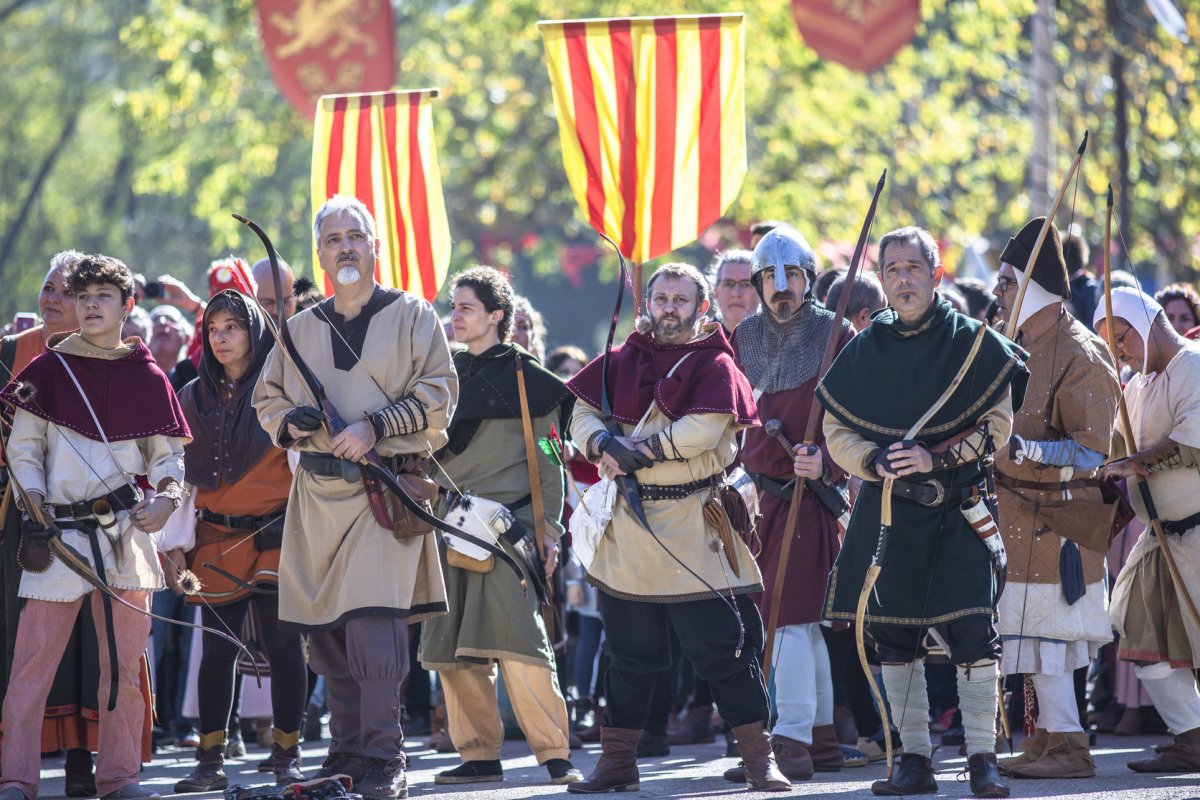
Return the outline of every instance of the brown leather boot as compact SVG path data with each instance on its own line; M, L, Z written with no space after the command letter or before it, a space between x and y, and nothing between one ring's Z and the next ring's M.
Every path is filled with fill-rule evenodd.
M567 788L568 793L603 793L613 791L637 791L640 787L640 778L637 766L637 746L642 734L640 729L604 727L601 730L601 755L591 773L585 780L570 783Z
M836 734L835 726L831 724L813 727L813 743L808 747L815 771L820 772L839 772L844 763L844 756Z
M1129 762L1127 766L1133 771L1151 773L1171 773L1200 771L1200 728L1195 728L1174 737L1173 744L1157 748L1157 754L1152 758Z
M764 791L787 791L793 788L776 763L769 736L763 720L734 727L733 731L741 752L745 773L747 787Z
M451 753L456 751L448 731L448 717L446 705L442 702L435 705L431 717L431 731L429 739L429 747L439 753Z
M1048 733L1041 757L1027 763L1014 766L1008 765L1004 771L1006 775L1017 778L1089 778L1095 776L1095 765L1089 750L1088 733L1081 732L1056 732Z
M679 745L711 743L715 741L715 734L712 722L712 706L694 706L689 709L684 719L668 737L668 743L672 745Z
M1025 740L1022 744L1022 752L1014 757L1003 759L998 762L1001 775L1008 775L1009 767L1020 767L1038 760L1045 753L1046 744L1049 734L1047 730L1036 727L1034 736Z
M198 762L190 774L175 784L174 793L190 793L207 792L226 789L229 782L223 768L226 731L221 730L200 735L200 745L196 752Z
M802 742L779 735L771 735L770 740L777 764L781 772L790 780L807 780L813 777L815 769L814 762L809 748Z
M594 706L593 723L590 727L586 727L578 732L579 738L583 743L593 743L601 741L601 737L602 731L605 726L605 706Z
M272 772L277 786L285 786L306 780L300 769L301 750L300 745L301 732L299 730L289 733L274 729L271 754Z

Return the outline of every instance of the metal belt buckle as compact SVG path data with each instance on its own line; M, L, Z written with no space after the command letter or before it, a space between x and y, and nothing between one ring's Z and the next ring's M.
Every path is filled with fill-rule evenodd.
M933 489L935 493L935 500L931 503L927 504L928 507L934 507L941 506L946 497L946 490L944 486L941 482L934 479L921 482L921 485L926 485Z

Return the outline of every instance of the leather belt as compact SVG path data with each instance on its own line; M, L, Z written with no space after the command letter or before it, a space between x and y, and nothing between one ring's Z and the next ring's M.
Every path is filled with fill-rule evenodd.
M995 476L997 484L1009 489L1024 489L1040 491L1068 491L1073 489L1092 488L1099 488L1101 481L1097 478L1078 479L1070 481L1046 483L1019 479L1011 477L997 471Z
M893 497L904 499L926 507L937 507L949 502L957 504L971 496L975 491L975 487L956 488L948 489L939 481L931 479L926 481L916 482L897 480L893 481Z
M1182 534L1193 528L1200 525L1200 512L1180 520L1170 521L1159 521L1165 533Z
M100 500L106 500L112 507L114 512L125 511L140 502L137 491L131 486L126 484L111 493L89 500L69 504L53 506L53 512L56 519L67 518L80 518L93 516L92 508L94 503Z
M362 479L359 464L324 453L301 452L299 462L299 466L311 473L324 477L340 477L349 482L353 483ZM381 457L381 461L391 472L398 472L399 462L403 461L403 456L397 457Z
M198 517L202 520L233 529L250 530L256 530L282 517L286 509L286 505L275 512L270 514L255 516L244 516L220 514L204 509L198 510Z
M673 485L639 485L638 489L640 498L647 501L659 501L683 499L702 490L719 486L723 478L723 473L718 473L709 477L688 483Z
M790 502L792 499L795 480L782 480L765 474L749 472L749 474L757 488L782 500Z

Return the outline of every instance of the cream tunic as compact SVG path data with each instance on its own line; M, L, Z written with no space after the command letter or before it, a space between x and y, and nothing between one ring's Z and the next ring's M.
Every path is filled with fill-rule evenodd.
M618 493L612 520L601 539L587 579L610 595L625 599L668 603L712 598L712 591L688 569L725 595L762 591L762 578L755 560L739 537L734 537L741 577L735 576L720 548L715 548L718 534L705 523L702 506L711 494L703 490L680 500L644 501L645 515L662 546L639 523ZM639 435L643 437L669 430L661 439L668 459L636 472L635 477L641 485L675 485L693 482L723 471L736 458L738 425L732 414L694 414L673 422L655 405ZM579 399L571 421L572 440L583 443L605 426L598 410ZM636 425L620 424L623 435L630 436Z
M369 615L402 616L413 622L445 612L445 593L434 536L398 541L374 520L362 483L313 475L301 467L294 477L289 498L279 571L280 619L292 630L312 631L333 629L349 617ZM294 316L288 323L298 351L325 388L328 397L349 424L412 394L422 403L429 426L414 434L384 439L377 444L379 455L430 454L446 442L445 430L457 400L458 383L439 318L427 301L405 293L371 315L361 354L347 371L335 365L333 344L338 335L313 308ZM277 442L287 415L296 407L315 403L277 346L266 361L252 399L264 428ZM293 445L296 450L330 453L330 435L323 429Z
M147 475L152 486L168 477L183 483L183 439L157 435L141 439L112 442L115 463L105 444L53 424L25 410L17 408L9 441L10 467L26 491L41 493L50 504L63 505L101 497L126 484L125 474ZM126 511L114 508L124 547L123 557L118 560L106 535L98 536L107 581L113 588L152 591L165 587L153 536L130 525ZM20 597L68 603L89 593L94 588L55 558L47 572L38 573L22 572L19 593ZM63 539L96 568L88 536L77 530L62 530Z

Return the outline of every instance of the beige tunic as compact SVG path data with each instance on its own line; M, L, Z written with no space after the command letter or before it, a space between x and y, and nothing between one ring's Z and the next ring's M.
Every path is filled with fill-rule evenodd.
M739 537L733 537L742 576L735 575L716 544L718 535L705 522L702 507L710 493L700 491L681 500L643 501L646 518L665 549L641 525L618 494L611 523L601 539L587 579L606 593L623 599L669 603L712 598L712 593L704 582L728 595L761 591L762 578L754 558ZM741 428L731 414L695 414L673 422L656 405L638 436L647 436L669 429L670 435L662 437L667 459L635 473L641 485L675 485L689 483L719 473L735 460L737 451L736 435ZM572 439L583 443L605 427L599 411L581 400L576 405L571 424ZM621 424L623 435L631 435L635 425Z
M101 497L127 484L126 475L146 475L153 487L167 477L183 483L183 448L186 440L159 435L111 443L112 454L107 446L21 409L16 410L8 444L11 468L25 490L42 494L50 504L63 505ZM152 591L165 587L153 536L129 524L127 511L115 509L124 549L118 559L106 535L98 537L106 580L113 588ZM19 593L20 597L67 603L87 594L94 588L55 558L49 569L41 573L22 572ZM61 342L57 348L66 353L99 358L121 358L131 351L129 343L109 352L90 345L76 335ZM77 530L63 530L63 541L83 556L96 569L88 536Z
M413 622L445 612L445 592L433 535L401 542L374 520L361 482L347 483L339 477L319 477L299 468L291 485L279 573L280 619L291 628L309 631L333 629L348 617L379 614L401 616ZM371 316L361 355L348 371L339 370L334 361L333 340L338 334L310 308L289 320L289 327L301 356L319 379L344 420L352 423L411 394L422 402L429 426L416 434L384 439L376 447L381 456L413 453L430 454L446 442L445 430L457 399L458 385L444 331L430 303L406 293ZM276 347L265 364L255 390L253 403L265 430L277 441L286 417L295 407L314 403L293 368ZM297 450L330 453L330 436L323 429L293 445Z
M1005 488L999 485L1000 526L1008 556L1008 583L998 602L998 630L1004 643L1004 668L1006 673L1064 674L1087 664L1098 648L1112 639L1107 610L1108 597L1104 553L1080 545L1086 593L1072 605L1062 595L1059 558L1066 539L1107 544L1107 526L1101 518L1104 507L1099 488L1072 489L1068 492ZM1107 457L1111 448L1119 385L1113 362L1103 342L1065 312L1051 327L1026 345L1031 353L1026 363L1031 373L1024 402L1014 418L1013 433L1030 440L1059 440L1068 438ZM1007 449L996 454L997 472L1019 480L1053 484L1096 476L1095 470L1086 472L1028 461L1018 464L1007 458Z
M1184 466L1151 473L1147 480L1160 520L1180 520L1200 511L1200 350L1190 344L1176 355L1161 374L1134 377L1124 389L1135 441L1131 451L1152 447L1168 438L1180 446ZM1176 667L1192 667L1200 663L1200 627L1184 607L1182 597L1167 584L1170 580L1154 531L1146 529L1136 543L1115 583L1110 610L1112 625L1122 637L1120 657L1137 661L1166 661ZM1184 534L1166 534L1166 539L1191 599L1200 600L1200 528L1193 528ZM1146 510L1131 478L1130 496L1139 518L1148 522ZM1162 618L1162 605L1168 608L1166 620ZM1148 585L1152 580L1161 582L1159 586ZM1172 595L1164 603L1162 594Z

